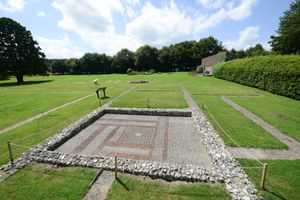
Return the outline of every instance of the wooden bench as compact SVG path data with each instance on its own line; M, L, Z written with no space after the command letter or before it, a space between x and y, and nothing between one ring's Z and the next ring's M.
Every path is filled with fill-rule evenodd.
M98 88L96 91L96 93L99 100L100 98L99 91L103 91L103 94L105 98L106 96L105 92L107 87L100 87L102 88Z

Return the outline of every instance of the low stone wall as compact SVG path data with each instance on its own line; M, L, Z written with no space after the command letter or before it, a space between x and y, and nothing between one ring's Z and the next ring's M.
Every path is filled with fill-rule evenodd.
M164 179L169 181L182 180L180 181L197 182L201 181L208 182L224 182L223 178L216 173L212 172L211 170L204 167L200 167L189 165L163 164L149 161L133 160L128 159L118 158L118 171L131 174L148 176L152 178L157 178ZM102 168L105 170L115 170L115 157L94 157L78 155L67 154L59 152L51 151L46 150L42 151L35 150L30 156L35 161L64 166L79 166L95 168Z
M191 110L185 109L157 109L139 108L108 108L104 111L108 114L121 114L138 115L142 115L161 116L166 116L185 117L191 117L192 115L192 114Z

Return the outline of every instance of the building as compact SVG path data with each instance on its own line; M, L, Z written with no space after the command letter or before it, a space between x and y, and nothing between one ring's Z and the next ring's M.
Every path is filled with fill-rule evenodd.
M221 61L225 61L226 56L226 52L222 52L217 54L216 54L202 59L202 63L201 65L203 68L203 74L206 75L213 75L213 66L219 62Z

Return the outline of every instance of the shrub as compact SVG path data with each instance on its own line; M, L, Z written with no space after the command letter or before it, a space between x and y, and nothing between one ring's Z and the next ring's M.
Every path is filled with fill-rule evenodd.
M222 65L217 64L214 68L214 75L215 77L231 81L250 86L269 91L270 92L300 100L300 56L264 56L244 59L240 59L234 60L227 62Z
M149 74L154 74L155 72L155 70L154 69L150 69L149 72Z

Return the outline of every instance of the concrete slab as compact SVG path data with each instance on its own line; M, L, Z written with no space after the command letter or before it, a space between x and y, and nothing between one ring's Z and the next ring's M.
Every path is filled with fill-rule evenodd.
M212 163L191 118L189 117L176 117L154 116L132 115L106 114L95 122L62 145L56 151L81 155L98 156L115 156L139 160L149 160L162 163L189 164L208 167L212 167Z

